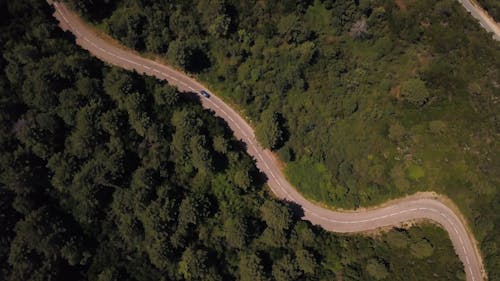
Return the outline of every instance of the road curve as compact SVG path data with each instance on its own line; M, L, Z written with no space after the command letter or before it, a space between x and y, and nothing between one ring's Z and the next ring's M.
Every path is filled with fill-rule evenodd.
M493 39L500 41L500 24L495 21L475 0L458 0L463 6L471 15L473 17L478 20L480 25L488 32L493 33Z
M304 219L329 231L344 233L363 232L402 224L406 222L425 219L438 223L448 232L457 254L464 265L467 280L472 281L486 280L487 277L483 267L482 260L474 240L458 212L456 212L434 196L429 195L421 196L412 196L388 203L381 207L359 211L333 211L319 206L305 199L286 179L277 160L269 150L262 148L256 139L252 128L241 116L219 98L212 94L210 98L200 97L203 106L211 110L226 121L236 136L247 144L247 152L254 157L258 168L268 176L268 184L273 193L279 198L293 202L301 206L304 211ZM205 87L187 75L170 67L142 57L135 52L117 44L101 39L94 30L83 22L75 13L71 11L63 4L54 2L55 11L54 15L59 21L62 29L70 31L75 35L77 44L105 62L127 69L154 76L178 87L182 91L198 93L203 89L209 92Z

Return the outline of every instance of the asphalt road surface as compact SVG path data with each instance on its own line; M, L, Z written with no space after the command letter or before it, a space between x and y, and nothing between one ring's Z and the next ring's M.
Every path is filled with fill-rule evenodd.
M273 193L279 198L296 203L302 207L304 214L304 219L329 231L342 233L365 232L381 228L401 225L408 222L423 220L429 220L439 224L448 232L457 254L464 265L467 280L472 281L487 280L483 267L482 260L474 239L457 209L451 208L436 197L429 194L420 194L389 202L380 207L354 211L332 211L307 200L288 182L281 169L278 160L269 150L263 149L255 138L254 131L246 121L228 105L202 85L187 75L170 67L142 57L135 52L108 40L104 40L90 27L64 5L60 3L53 3L56 10L54 15L60 22L60 27L75 34L77 44L98 58L110 64L156 77L176 86L182 91L199 93L201 89L210 93L210 99L199 95L203 106L211 110L226 121L236 137L247 143L247 152L254 157L258 168L268 177L268 184Z

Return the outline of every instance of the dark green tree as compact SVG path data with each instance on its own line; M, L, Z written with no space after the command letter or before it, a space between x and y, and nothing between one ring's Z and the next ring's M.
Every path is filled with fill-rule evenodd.
M296 262L290 255L286 255L273 264L272 274L276 281L290 281L297 280L301 275L300 271Z
M268 280L265 273L264 267L260 258L256 254L250 253L252 254L245 254L241 256L239 263L239 277L241 281L264 281Z
M267 110L262 113L261 119L256 129L256 134L258 138L265 148L269 148L275 150L279 149L283 144L285 140L285 133L282 122L278 113L271 110Z

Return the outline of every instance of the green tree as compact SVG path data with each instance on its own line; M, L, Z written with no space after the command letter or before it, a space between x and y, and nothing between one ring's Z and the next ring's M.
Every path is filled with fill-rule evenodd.
M287 234L287 230L283 229L268 227L267 227L264 231L260 237L260 241L265 244L265 246L273 248L281 248L286 247L288 240Z
M273 200L266 200L260 209L262 214L262 217L266 223L270 228L281 230L289 228L292 222L292 215L289 209L283 204Z
M14 198L14 194L4 189L4 188L0 183L0 198L2 198L0 201L0 223L4 226L4 230L0 234L0 264L8 264L7 258L8 260L9 253L11 246L12 240L15 234L14 229L16 223L20 218L20 214L15 211L12 207L12 201ZM4 267L3 270L0 270L0 278L7 280L7 271Z
M236 186L240 187L241 189L246 190L249 188L250 188L252 181L250 174L249 176L249 171L245 170L238 170L234 175L233 180Z
M265 273L264 267L261 260L257 255L252 253L253 254L245 254L240 257L239 266L239 277L241 281L264 281L268 280Z
M389 274L389 273L385 264L376 259L370 259L366 267L367 272L374 278L377 280L381 280L386 278Z
M213 167L211 154L208 148L208 143L205 136L200 135L192 136L190 142L191 158L195 167L200 171L207 172L212 171Z
M144 31L146 24L146 18L139 10L135 9L128 9L120 13L115 13L107 20L107 24L110 32L131 48L140 49L144 49Z
M389 133L388 135L389 139L393 140L393 141L397 142L402 140L406 133L406 131L404 127L401 124L397 123L393 123L395 124L391 124L389 128Z
M220 153L225 154L227 153L229 146L228 140L225 137L221 136L215 136L213 139L213 146L214 150Z
M117 281L121 280L121 279L118 272L113 268L107 268L101 272L98 276L97 281Z
M68 140L70 148L68 152L77 157L83 159L90 157L93 152L93 148L102 141L103 135L99 128L95 126L98 122L99 118L102 113L102 105L96 102L93 102L80 109L77 114L76 119L76 124L74 129Z
M244 249L246 245L248 238L248 234L249 230L247 228L247 224L244 218L237 218L239 217L233 219L229 219L224 222L224 232L227 242L231 247L240 249Z
M147 102L142 94L136 92L129 95L125 98L124 104L124 108L127 112L129 118L129 122L131 126L136 132L139 136L145 137L151 125L151 118L146 109L148 107Z
M301 275L300 271L296 262L290 255L286 255L273 264L272 274L276 281L290 281L297 280Z
M145 29L145 46L148 51L156 53L165 53L168 49L169 44L172 39L172 35L171 34L167 24L168 21L167 14L163 11L159 9L146 9L146 15L148 19L147 26Z
M180 274L181 273L185 280L208 280L206 281L218 280L217 273L213 269L208 266L208 260L207 251L199 249L187 248L182 255L178 270Z
M193 194L193 195L189 197L185 197L180 204L178 212L178 219L179 225L197 224L201 222L202 219L210 215L210 200L202 194Z
M154 92L154 100L157 105L163 105L171 107L172 106L176 105L179 101L179 95L175 88L168 85L163 85L155 87Z
M216 0L214 1L199 1L197 8L202 16L203 22L207 29L209 33L217 38L225 37L228 33L231 22L231 19L229 15L227 15L226 8L226 4L224 0Z
M265 148L269 148L273 150L279 149L283 144L285 140L285 133L282 122L278 113L271 110L267 110L262 113L260 121L256 129L256 134L258 138Z
M434 251L434 249L432 245L427 239L420 239L420 240L413 243L410 246L411 253L416 257L421 259L426 258L432 255Z
M43 207L31 213L16 225L16 236L12 243L8 261L13 267L13 277L22 280L35 280L37 274L48 275L48 272L42 273L42 272L55 265L58 258L62 258L71 265L84 265L87 261L88 255L83 246L82 238L77 235L74 230L68 228L68 223L64 221L58 213L48 207ZM36 263L32 263L31 255L38 255L42 257L38 262L38 269ZM57 270L53 273L54 277L61 273Z
M315 271L318 265L315 256L309 251L305 249L301 249L295 252L295 253L298 266L300 270L307 274L314 274Z
M185 69L189 68L192 62L190 61L192 60L194 51L192 47L190 47L188 43L182 40L173 40L169 45L167 55L170 61L181 67Z
M404 231L402 231L395 229L396 230L389 231L386 235L386 241L397 248L402 249L407 248L409 243L409 239L407 235Z
M430 94L424 82L417 78L413 78L402 83L401 88L401 97L406 101L410 103L418 106L422 106L426 104L430 98Z

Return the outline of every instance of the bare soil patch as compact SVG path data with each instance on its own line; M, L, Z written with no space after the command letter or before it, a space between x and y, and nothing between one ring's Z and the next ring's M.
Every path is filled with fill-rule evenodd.
M395 0L395 2L398 7L401 11L407 11L407 7L405 1L403 0Z
M391 97L392 96L398 100L401 98L400 93L401 89L401 85L398 85L394 87L390 90Z

